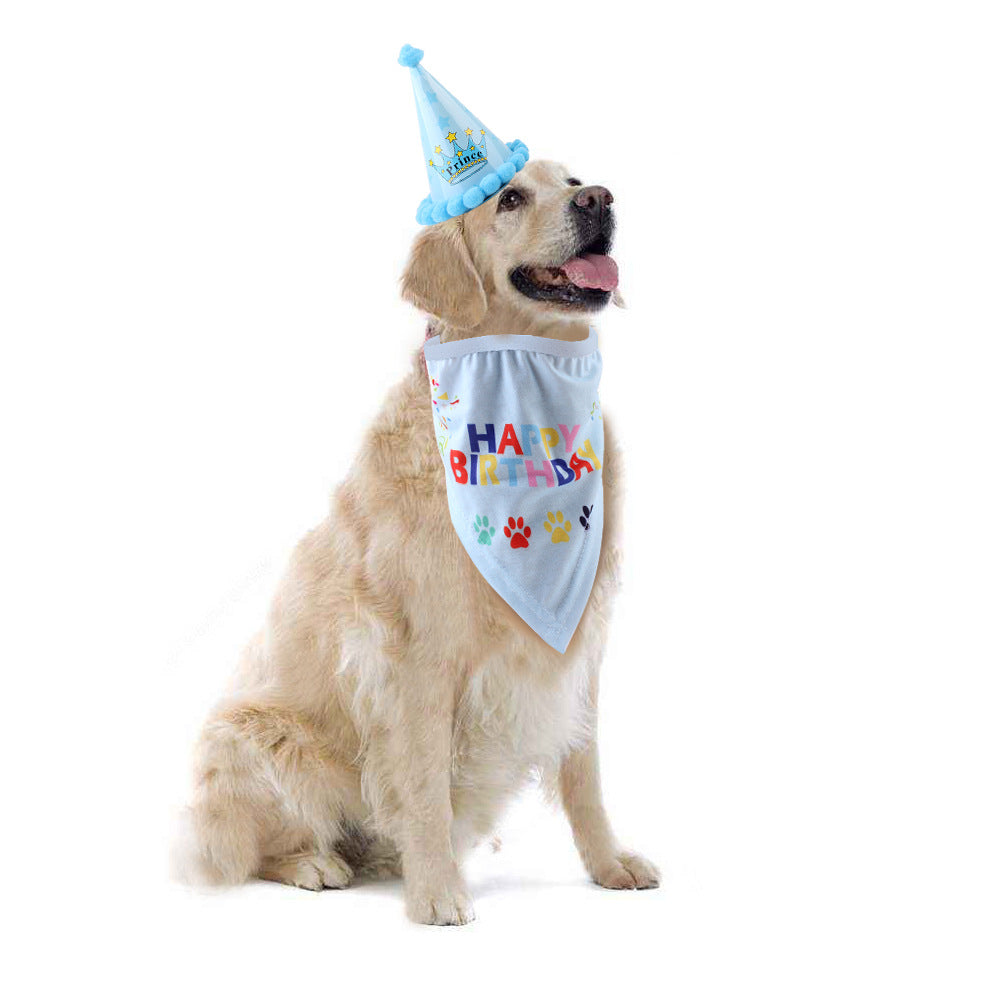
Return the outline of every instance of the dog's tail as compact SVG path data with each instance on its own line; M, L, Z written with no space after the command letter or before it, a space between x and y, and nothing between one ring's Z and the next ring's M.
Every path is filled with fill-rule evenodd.
M195 808L189 807L178 812L170 855L170 874L174 880L187 885L205 888L237 885L248 880L255 872L258 866L257 852L243 852L221 828L209 826L207 831L204 824L199 822Z
M256 874L260 865L260 833L262 797L266 796L247 757L247 746L237 728L223 716L211 720L203 734L196 753L196 787L194 804L179 815L171 862L172 873L177 880L190 884L215 886L240 884Z

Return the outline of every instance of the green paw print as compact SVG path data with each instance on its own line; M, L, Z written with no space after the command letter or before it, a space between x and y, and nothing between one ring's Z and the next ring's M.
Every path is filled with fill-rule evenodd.
M473 526L473 530L476 535L479 544L488 545L492 545L492 538L495 533L496 529L489 525L488 517L477 515Z

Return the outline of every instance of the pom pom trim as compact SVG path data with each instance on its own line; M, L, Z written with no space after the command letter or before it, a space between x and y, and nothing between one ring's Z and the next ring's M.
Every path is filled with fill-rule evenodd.
M513 155L495 171L488 172L476 185L472 185L461 194L453 197L445 202L434 202L429 195L421 202L416 215L417 222L422 225L431 225L462 214L480 205L495 194L523 168L529 157L529 151L525 144L518 139L506 145Z
M399 53L398 58L399 64L405 67L414 68L419 64L424 55L424 51L404 43Z

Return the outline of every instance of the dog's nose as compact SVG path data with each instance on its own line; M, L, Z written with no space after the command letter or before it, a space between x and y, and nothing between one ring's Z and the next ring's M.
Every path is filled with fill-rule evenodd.
M589 186L581 189L575 196L573 200L574 209L584 215L598 220L614 200L612 194L605 186Z

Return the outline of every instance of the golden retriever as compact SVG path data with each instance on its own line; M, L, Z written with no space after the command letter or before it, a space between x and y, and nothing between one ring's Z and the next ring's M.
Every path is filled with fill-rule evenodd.
M602 803L595 732L598 674L616 579L619 494L614 441L607 429L604 465L605 525L600 564L587 608L566 654L560 655L526 626L475 570L449 520L441 461L435 440L426 375L419 352L407 377L391 391L351 471L333 495L330 516L299 543L264 627L247 648L229 694L211 714L197 748L195 797L191 813L195 863L202 876L217 883L234 883L256 876L314 890L346 887L357 874L403 873L407 912L415 922L464 925L474 915L459 863L464 852L493 832L506 802L535 774L561 796L583 864L597 884L618 889L656 887L659 875L651 863L619 846ZM581 253L607 254L614 224L608 189L584 186L557 163L532 161L494 198L466 214L422 230L402 278L402 295L430 316L431 329L445 340L511 332L573 341L587 337L589 315L609 302L612 292L573 284L559 267Z

